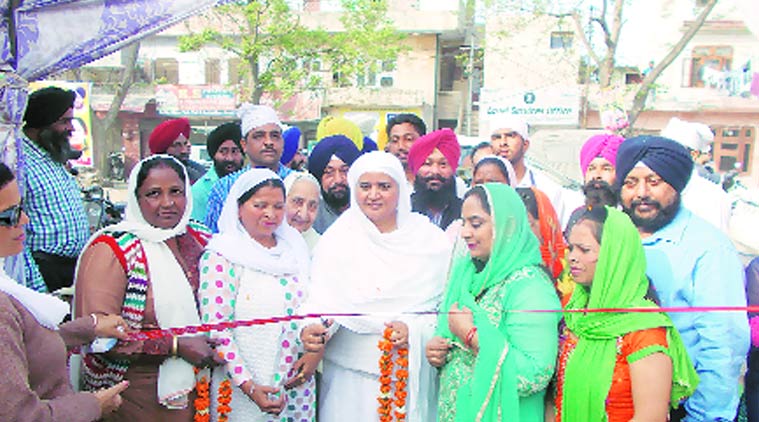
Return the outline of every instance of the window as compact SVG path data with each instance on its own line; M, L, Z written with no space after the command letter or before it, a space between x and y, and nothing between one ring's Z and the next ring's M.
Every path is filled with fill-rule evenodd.
M211 85L220 84L221 69L220 68L220 59L206 59L205 64L205 84Z
M696 46L692 52L690 82L690 87L718 86L724 83L725 76L724 72L731 69L733 55L733 51L732 47L726 46Z
M175 58L159 58L154 61L154 81L158 83L174 84L178 84L179 75L178 62Z
M745 174L749 172L751 168L753 146L754 142L754 133L753 128L744 126L745 127L719 127L715 128L715 135L713 157L719 171L724 172L732 170L737 168L741 174Z
M393 86L394 82L394 75L395 63L391 61L378 61L372 70L372 66L366 66L364 71L356 73L356 84L360 87L377 87L388 88Z
M550 44L550 49L568 49L572 47L574 35L572 32L564 31L556 31L551 33Z

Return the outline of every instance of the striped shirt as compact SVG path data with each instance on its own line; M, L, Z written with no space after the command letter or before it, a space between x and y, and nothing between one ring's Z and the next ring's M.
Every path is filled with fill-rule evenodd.
M37 276L41 279L36 265L28 252L39 251L66 257L76 258L80 254L90 235L88 220L84 209L80 188L75 179L62 164L55 162L48 153L28 138L23 138L23 150L25 158L25 175L23 209L31 221L26 227L25 282L29 286L39 291Z
M217 224L224 204L234 182L245 172L251 168L248 164L241 169L220 179L214 184L209 193L206 213L205 218L205 225L214 233L218 233L218 228ZM293 171L289 168L280 163L276 173L282 180Z

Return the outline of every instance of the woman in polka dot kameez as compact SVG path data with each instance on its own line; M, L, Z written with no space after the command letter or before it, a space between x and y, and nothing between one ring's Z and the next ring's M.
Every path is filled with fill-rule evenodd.
M285 197L282 182L271 170L251 169L235 182L225 203L219 222L220 233L213 237L200 261L200 282L199 297L202 322L209 323L293 315L306 295L309 252L305 242L298 232L283 222ZM299 327L294 321L235 328L210 334L218 341L217 351L226 359L227 365L214 371L211 392L214 405L220 382L228 378L233 383L230 421L255 421L310 422L315 420L315 385L312 375L319 358L307 353L300 359L303 349L299 339Z

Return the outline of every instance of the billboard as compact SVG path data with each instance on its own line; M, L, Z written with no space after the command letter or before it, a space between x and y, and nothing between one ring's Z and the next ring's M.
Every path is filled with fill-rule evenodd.
M71 147L76 150L81 151L82 155L79 159L71 161L72 165L77 166L93 166L93 151L94 147L91 132L91 113L90 111L91 83L87 82L45 81L36 81L29 84L30 93L36 90L50 86L54 86L73 91L76 93L74 104L74 117L72 124L75 130L69 140Z
M218 116L231 117L235 116L237 105L237 99L234 90L222 85L173 85L168 84L155 86L155 96L159 113L164 115L189 117L194 116Z
M480 99L480 128L487 128L490 122L504 116L513 116L521 118L531 125L574 126L579 125L580 105L579 87L573 86L568 87L554 87L522 91L499 89L482 89Z

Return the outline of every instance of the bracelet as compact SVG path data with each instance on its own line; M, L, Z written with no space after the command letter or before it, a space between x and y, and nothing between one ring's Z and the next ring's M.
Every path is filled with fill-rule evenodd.
M98 319L96 314L95 313L91 313L90 316L93 320L93 327L97 327L98 323Z
M477 327L473 326L468 332L466 335L465 340L464 342L467 348L472 349L473 347L472 343L474 339L474 337L477 332Z
M251 378L250 382L250 386L249 391L245 391L244 386L244 381L241 385L240 383L240 387L243 392L244 393L249 396L252 396L253 393L255 388L255 384Z
M178 336L174 335L172 338L172 344L171 355L175 357L177 356L178 352Z

